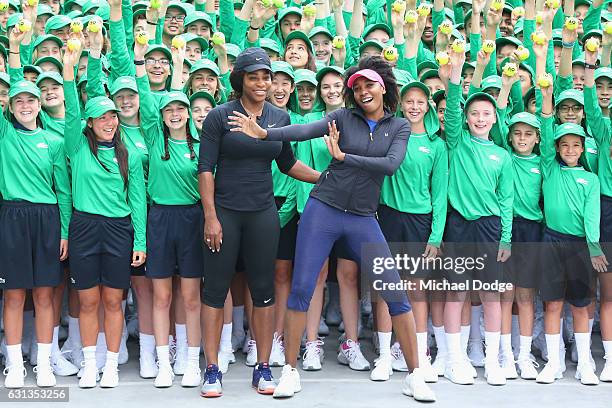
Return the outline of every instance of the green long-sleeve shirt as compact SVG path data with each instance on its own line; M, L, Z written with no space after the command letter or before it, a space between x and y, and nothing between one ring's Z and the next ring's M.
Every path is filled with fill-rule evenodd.
M72 170L72 185L74 209L84 212L109 217L122 217L131 216L131 221L134 228L133 251L146 251L146 197L142 166L137 157L128 154L128 186L126 190L116 159L114 147L109 148L99 145L97 157L92 153L81 126L79 102L75 82L65 80L64 85L66 104L66 119L65 148Z
M600 183L601 194L612 197L612 160L607 152L610 152L611 138L612 132L610 128L610 122L604 119L603 114L599 105L595 88L584 86L584 97L586 118L599 149L605 153L598 155L598 175Z
M540 146L541 154L543 181L544 213L547 226L553 230L561 233L586 238L591 256L597 256L603 254L599 245L600 229L600 185L597 175L586 170L581 166L571 167L563 165L556 160L556 154L553 126L553 118L543 118L541 120L542 125Z
M412 133L406 155L401 165L392 176L385 177L381 189L381 197L380 202L401 212L413 214L432 214L431 233L427 242L438 247L442 240L447 212L448 164L448 154L444 141L437 137L432 140L427 134L416 134Z
M445 131L450 165L448 195L450 205L467 220L474 220L484 216L501 216L502 231L500 243L509 244L511 240L512 224L512 213L514 192L511 159L507 151L490 141L471 136L468 130L463 128L464 118L460 107L461 89L459 84L449 83L449 87L445 117Z

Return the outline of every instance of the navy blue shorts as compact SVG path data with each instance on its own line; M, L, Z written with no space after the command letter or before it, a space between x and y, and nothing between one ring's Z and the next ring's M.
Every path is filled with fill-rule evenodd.
M203 274L204 263L203 258L204 245L203 240L204 216L200 203L192 205L153 205L149 212L147 226L147 259L146 276L155 279L160 279L172 277L178 269L178 274L183 278L201 278Z
M5 201L0 208L0 289L31 289L37 287L54 287L59 285L63 278L63 271L59 258L59 253L61 234L60 218L58 206L54 204L39 204L27 202L17 202Z
M600 228L600 242L602 249L608 258L612 258L612 197L601 195L601 205Z
M533 289L539 286L541 270L540 265L540 255L543 227L542 223L520 217L513 218L512 237L512 255L505 266L504 271L506 280L521 288L528 288Z
M299 216L296 214L280 231L277 255L276 259L293 261L295 254L296 241L298 225ZM287 198L283 197L275 197L275 201L277 210L281 208Z
M100 285L118 289L127 289L130 285L131 267L134 231L130 217L113 218L74 210L69 229L69 245L70 255L69 260L72 285L78 290L88 289Z
M497 257L501 235L501 218L497 216L486 216L470 221L465 219L460 213L452 209L447 218L444 241L446 244L443 249L444 263L444 271L443 275L450 283L468 284L468 288L474 288L475 281L486 283L503 282L503 263L497 262Z
M565 300L576 307L585 307L589 305L594 294L594 280L596 273L591 264L589 251L585 238L561 233L546 227L543 234L543 246L541 256L542 262L539 289L543 301Z

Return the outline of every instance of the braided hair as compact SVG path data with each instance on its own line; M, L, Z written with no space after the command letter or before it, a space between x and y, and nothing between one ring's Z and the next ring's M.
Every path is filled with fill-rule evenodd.
M163 126L164 146L164 153L161 157L162 160L166 161L170 159L169 145L170 131L167 125L164 122ZM187 123L186 130L186 139L187 143L190 153L190 159L193 160L197 157L196 156L193 144L200 142L192 136L190 127Z
M115 157L119 166L120 173L124 182L124 189L127 190L128 186L128 175L129 171L128 156L128 151L121 137L119 128L118 127L113 137ZM105 170L110 173L110 169L103 163L99 160L98 153L98 145L96 136L92 128L85 126L84 134L88 142L90 150L96 159Z

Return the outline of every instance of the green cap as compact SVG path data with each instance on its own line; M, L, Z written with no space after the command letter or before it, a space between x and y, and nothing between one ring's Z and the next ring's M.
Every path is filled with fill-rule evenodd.
M458 1L457 1L456 5L468 8L470 8L471 10L472 2L471 0L460 0Z
M9 92L9 100L18 95L22 93L27 93L32 95L39 99L40 99L41 95L40 89L36 85L29 81L21 80L11 85Z
M64 15L56 15L49 18L45 25L45 33L49 33L52 30L58 30L70 25L72 21L70 18Z
M77 83L77 87L79 88L88 81L87 76L87 72L84 72L79 79Z
M384 48L384 45L378 41L374 40L368 40L370 41L365 41L359 48L359 54L362 54L365 49L365 48L370 47L372 46L380 49L381 52Z
M4 83L5 84L10 87L10 76L7 74L3 72L0 72L0 82Z
M428 79L433 78L439 78L439 74L438 70L437 70L429 69L431 70L427 70L422 73L419 79L422 83L423 82Z
M274 73L281 72L287 75L294 81L295 81L295 73L293 67L288 63L284 61L272 61L271 64L272 72Z
M405 70L399 69L397 67L393 67L393 72L395 76L398 87L401 87L406 84L414 80L410 74L410 73Z
M84 118L86 120L90 118L98 118L108 112L111 111L119 112L120 110L116 108L115 104L112 100L105 96L98 96L88 100L85 107Z
M74 10L76 11L72 11L67 14L66 15L73 20L77 18L82 17L82 13L80 11Z
M559 106L563 101L568 100L573 100L580 104L580 105L584 106L584 96L583 92L573 89L569 89L564 91L559 94L555 101L555 106Z
M178 102L184 104L189 108L190 104L189 100L183 92L179 91L170 91L164 95L160 103L160 110L164 109L165 107L174 102Z
M612 19L612 12L606 9L601 11L601 19L606 22L611 21Z
M9 8L12 8L16 11L20 11L20 2L17 0L8 0L9 4Z
M295 7L287 7L280 10L279 9L278 16L278 23L280 24L285 17L290 14L298 15L301 19L302 15L302 11L301 8Z
M86 2L86 0L68 0L66 1L65 2L63 8L64 11L68 11L73 4L75 4L81 7L81 11L83 6Z
M585 5L590 7L592 3L590 0L575 0L575 4L574 7L576 8L581 5Z
M111 96L115 96L119 91L124 90L130 90L138 94L138 88L134 77L128 76L121 76L116 79L112 84L110 91Z
M317 26L312 29L308 35L309 40L311 38L318 34L324 34L328 37L333 40L334 36L331 33L326 27L321 26Z
M54 15L53 10L48 5L44 4L38 4L37 9L37 18L38 16L49 15Z
M604 77L612 80L612 68L608 67L601 67L597 69L596 69L594 74L594 78L596 82L599 78L600 78Z
M139 2L135 2L132 6L132 10L134 14L138 11L141 10L145 10L147 9L149 5L149 1L137 1Z
M581 41L583 44L590 38L594 36L595 36L599 37L600 41L602 40L603 36L603 31L600 29L592 29L585 33L584 34L581 40Z
M63 63L56 58L51 56L47 56L45 57L39 58L39 59L35 61L34 65L39 66L44 63L46 62L50 62L54 64L58 69L59 73L63 71Z
M37 76L42 74L43 72L41 68L37 66L29 64L27 66L26 64L23 68L24 73L35 73ZM55 71L50 71L53 72Z
M49 34L44 34L46 35L41 35L37 37L32 46L34 49L44 42L47 41L51 41L55 42L61 49L63 47L63 43L61 39L59 37Z
M182 4L186 11L186 16L195 13L196 10L194 5L188 2L183 2ZM211 11L211 15L212 14L218 17L219 13L215 11Z
M582 55L572 61L572 66L577 65L581 65L579 66L585 67L585 64L584 55Z
M295 30L295 31L290 32L285 39L285 49L291 40L298 39L302 40L307 46L314 55L314 48L311 41L310 40L306 34L299 30Z
M296 84L304 82L308 82L315 86L317 86L318 83L316 78L315 73L307 69L299 69L295 70L295 82Z
M490 102L494 105L495 108L497 108L497 103L495 99L490 95L484 92L476 92L469 96L465 102L464 109L464 111L466 111L471 103L475 100L486 100Z
M213 95L205 91L200 91L193 94L189 97L189 103L193 103L194 100L202 98L208 100L211 104L213 108L217 105Z
M108 5L108 3L104 0L88 0L83 3L82 8L82 12L84 15L93 10L99 8L104 4Z
M212 61L208 59L204 58L202 58L194 63L189 71L190 75L198 71L203 70L208 70L213 72L216 76L220 76L220 71L218 66Z
M96 10L95 15L99 16L104 22L108 22L110 18L110 7L108 3L104 3Z
M393 37L393 32L390 27L386 24L382 23L376 23L378 24L373 24L366 26L361 37L365 39L369 34L375 30L382 30L386 32L389 36L390 38Z
M335 66L326 66L318 70L318 71L315 76L317 82L321 82L322 78L326 75L330 73L334 73L344 78L343 73L344 75L344 71L342 68Z
M502 88L502 78L499 76L495 75L491 75L482 80L481 85L481 89L483 92L487 89L491 88L500 89Z
M238 56L242 51L239 46L236 45L231 43L226 43L226 51L228 56L233 56L231 57L237 58Z
M429 99L431 95L429 89L423 82L419 81L411 81L402 87L400 91L400 97L404 97L403 96L409 89L414 88L418 88L422 90L425 94L428 99Z
M159 44L155 44L149 46L146 53L145 52L145 57L150 54L156 51L162 52L167 58L170 62L171 64L172 60L172 55L170 50L164 45Z
M402 98L409 89L413 88L417 88L421 90L425 93L427 99L427 103L429 108L424 117L424 125L427 133L431 138L437 133L440 127L439 120L437 116L436 108L433 104L430 99L431 94L429 88L419 81L412 81L403 86L400 91L400 98Z
M586 139L587 136L582 126L572 123L564 123L556 127L554 137L555 142L561 138L566 135L573 135L581 137Z
M433 101L436 105L437 106L441 100L446 99L446 91L442 89L441 89L433 93L432 99Z
M38 76L36 82L36 86L40 86L41 82L47 79L50 79L61 85L63 85L63 77L58 72L50 71L51 72L47 71L48 72L44 72Z
M201 37L197 35L190 33L186 33L181 35L186 42L187 43L194 41L198 43L200 45L202 52L206 51L208 49L209 45L208 41Z
M260 41L260 47L264 49L270 50L275 52L280 55L280 48L278 42L269 38L261 38Z
M475 70L476 66L476 61L470 62L466 61L463 65L462 70L462 74L464 73L467 68L471 68Z
M10 32L10 28L15 26L23 16L23 14L21 13L14 13L8 17L6 24L6 33ZM48 20L50 20L54 17L52 17Z
M167 8L167 10L173 8L177 9L187 15L189 10L188 9L184 4L179 2L173 1L174 2L170 2Z
M424 71L422 70L429 69L439 70L439 65L434 61L428 60L426 60L417 65L417 73L420 73Z
M518 47L522 45L521 41L514 37L500 37L495 40L496 44L496 48L499 49L504 46L510 44L514 45Z
M540 122L538 118L534 115L528 112L521 112L512 116L512 117L508 123L509 128L515 124L519 123L523 123L533 127L540 130Z
M197 21L199 21L207 23L211 28L213 27L213 23L211 18L207 13L200 11L196 11L192 13L190 13L185 17L184 24L185 29L191 24Z
M521 34L523 32L524 28L524 18L522 17L518 19L514 26L514 27L513 31L515 35Z

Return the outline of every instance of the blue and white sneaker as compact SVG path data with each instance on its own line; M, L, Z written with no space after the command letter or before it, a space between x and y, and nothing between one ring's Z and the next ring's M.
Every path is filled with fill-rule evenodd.
M204 376L204 380L201 389L201 396L207 398L219 397L222 396L222 374L219 370L219 366L212 364L207 366Z
M258 393L266 395L272 395L276 387L276 383L273 378L271 370L268 363L264 362L258 364L254 367L252 381L252 386L256 389Z

